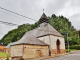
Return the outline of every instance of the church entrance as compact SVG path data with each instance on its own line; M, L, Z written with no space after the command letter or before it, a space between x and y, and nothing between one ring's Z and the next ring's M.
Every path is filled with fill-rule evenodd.
M60 43L59 38L56 43L57 47L57 54L61 53L60 52Z

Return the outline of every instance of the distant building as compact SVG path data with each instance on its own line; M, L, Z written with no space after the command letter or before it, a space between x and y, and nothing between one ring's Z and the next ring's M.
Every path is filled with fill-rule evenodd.
M11 45L13 45L15 42L11 43L9 43L4 49L4 53L9 53L10 55L10 51Z
M4 52L4 48L7 46L0 46L0 52Z
M63 36L54 28L49 24L49 20L45 14L43 12L43 14L40 19L39 21L40 25L41 26L37 28L25 33L23 37L21 39L11 46L11 57L16 57L29 58L33 58L40 57L49 56L50 55L51 56L55 54L61 54L66 53L65 46L65 41Z

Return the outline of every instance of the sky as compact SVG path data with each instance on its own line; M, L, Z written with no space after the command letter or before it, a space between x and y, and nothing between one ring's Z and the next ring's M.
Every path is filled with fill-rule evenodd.
M44 11L47 16L52 16L50 15L54 14L58 16L62 15L68 19L69 19L69 20L72 24L74 27L75 28L78 30L80 29L80 0L0 0L0 7L4 8L11 11L18 13L27 17L29 17L38 21L41 16L43 12L43 8L44 10ZM17 15L15 14L13 14L7 11L0 9L0 21L1 21L17 24L19 25L29 23L30 24L34 24L36 21L31 20ZM7 32L9 31L18 27L19 26L12 26L0 23L0 40L5 34L9 33Z

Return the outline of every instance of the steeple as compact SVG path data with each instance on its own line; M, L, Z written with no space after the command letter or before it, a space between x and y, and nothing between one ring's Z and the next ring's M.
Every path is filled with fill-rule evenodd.
M40 19L39 18L39 23L41 28L45 27L49 22L49 18L46 16L44 12L43 13Z
M45 15L44 11L40 19L39 20L39 24L46 22L44 23L49 23L49 18Z

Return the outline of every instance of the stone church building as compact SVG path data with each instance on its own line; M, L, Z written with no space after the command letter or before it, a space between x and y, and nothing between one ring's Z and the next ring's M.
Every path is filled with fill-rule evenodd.
M63 36L54 28L49 24L49 20L47 16L46 16L44 12L39 20L40 25L41 26L37 28L25 33L23 37L21 39L11 46L11 57L17 57L30 58L34 58L47 56L51 55L50 56L57 54L61 54L66 53L65 46L65 41Z

